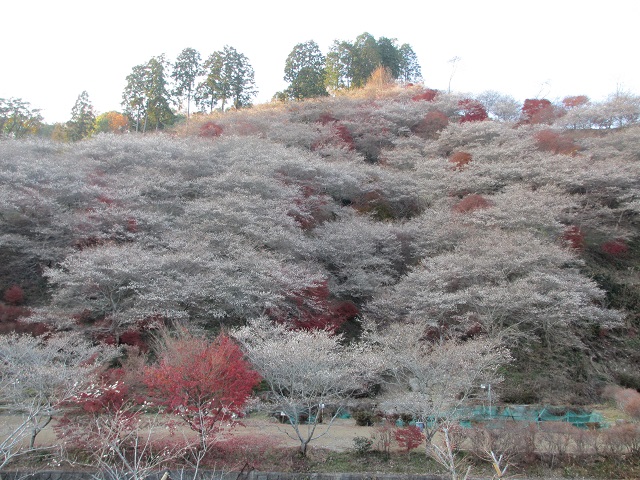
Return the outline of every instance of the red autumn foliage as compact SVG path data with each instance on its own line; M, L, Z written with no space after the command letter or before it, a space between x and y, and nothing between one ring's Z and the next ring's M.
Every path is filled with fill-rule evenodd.
M335 331L346 321L356 317L360 311L352 302L332 300L327 280L321 283L312 287L308 287L292 294L290 298L293 308L288 312L272 311L270 315L278 321L289 324L295 329Z
M354 139L350 132L346 126L342 124L336 123L333 128L335 130L335 134L345 145L349 150L355 149L355 144Z
M24 291L19 285L13 285L7 289L4 293L3 299L7 303L11 305L19 305L24 303Z
M345 147L349 150L354 150L356 147L353 136L346 125L342 124L337 118L328 113L324 113L319 116L317 122L323 125L331 124L331 128L334 138L324 139L317 141L311 146L311 150L314 151L319 149L328 145L337 145L341 147Z
M0 304L0 334L8 334L12 333L21 334L28 334L37 337L46 334L51 331L51 326L41 322L20 321L20 317L26 317L30 315L31 311L20 307L8 307ZM19 309L18 313L13 312L14 309ZM11 319L15 317L17 319Z
M128 232L132 233L136 233L138 230L138 226L137 222L135 218L128 218L127 221L127 226L126 228Z
M199 136L206 138L212 138L219 137L223 132L223 128L219 125L212 121L208 121L200 126L199 131Z
M134 330L129 330L122 333L119 339L121 345L126 345L136 347L144 352L148 351L148 346L142 335L140 331Z
M103 194L102 194L97 197L98 202L105 204L109 206L113 205L115 202L115 200L114 199Z
M472 194L467 196L459 202L453 207L453 210L458 213L466 213L481 209L485 209L490 207L492 205L491 202L480 195L476 194Z
M457 151L452 153L449 158L449 162L454 163L454 170L463 170L465 166L469 164L472 160L472 156L469 152Z
M460 123L469 122L479 121L483 121L488 119L488 115L486 110L484 106L481 102L471 99L463 99L458 102L458 106L460 107L462 115L460 119Z
M577 226L573 225L568 227L567 227L563 235L563 239L570 248L577 250L583 250L585 246L585 237L583 231Z
M399 446L404 449L408 452L420 446L424 440L424 436L422 432L418 427L414 426L407 426L400 428L396 429L394 433L395 439Z
M427 102L433 101L438 93L438 90L428 89L423 92L423 93L416 95L412 97L412 101L429 101Z
M221 429L225 423L232 421L234 417L242 415L244 406L253 389L260 382L260 377L243 357L242 351L228 336L221 334L212 343L205 339L188 337L169 341L166 350L161 353L158 364L144 369L144 381L148 388L150 397L158 404L165 406L169 412L177 415L205 441Z
M552 123L555 118L555 111L553 106L549 100L543 99L525 99L522 109L522 119L520 123L529 124Z
M19 318L28 316L30 314L30 310L21 306L0 304L0 323L5 323L16 322Z
M129 387L123 380L126 373L124 369L120 368L106 370L101 376L99 380L96 384L92 384L69 400L65 404L68 409L68 413L72 415L79 413L93 413L97 414L108 413L112 413L121 410L127 402L131 400L129 393Z
M419 137L427 139L433 138L442 130L447 127L449 120L447 115L440 111L436 110L426 114L424 118L416 125L412 128L412 132Z
M133 399L128 386L123 380L125 373L124 369L113 369L105 372L98 383L90 385L84 390L70 399L64 402L65 412L64 416L57 421L54 428L57 437L73 448L85 450L97 449L103 446L105 441L116 439L113 433L118 432L117 439L129 437L139 427L143 413L140 403L143 399Z
M586 104L590 101L588 97L584 95L580 95L578 96L571 96L565 97L562 101L563 105L567 108L572 108Z
M574 155L577 153L578 148L570 137L564 134L559 133L549 129L546 129L536 133L535 137L538 148L543 151L551 152L555 154Z
M618 239L606 242L601 245L601 250L605 253L614 256L620 256L624 255L628 252L629 248L625 241L621 239Z

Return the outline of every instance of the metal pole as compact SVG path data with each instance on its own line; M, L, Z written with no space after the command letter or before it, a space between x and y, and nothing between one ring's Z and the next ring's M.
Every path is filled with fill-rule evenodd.
M491 384L488 384L488 391L489 405L490 413L489 418L492 418L492 403L491 388Z

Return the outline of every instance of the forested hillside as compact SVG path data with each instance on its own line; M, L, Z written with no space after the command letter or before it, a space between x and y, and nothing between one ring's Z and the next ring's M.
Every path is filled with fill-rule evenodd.
M582 403L597 400L605 383L640 388L639 301L640 129L636 101L620 95L600 104L567 101L563 107L532 99L519 111L501 97L476 99L413 87L392 87L381 81L355 93L302 102L280 103L231 112L196 117L162 134L101 134L71 145L38 140L0 139L0 288L5 293L0 315L2 332L77 331L92 341L149 348L149 334L162 325L183 326L203 336L234 329L262 317L294 330L330 329L353 341L387 336L401 352L403 342L473 348L508 349L498 360L504 381L494 390L506 403Z

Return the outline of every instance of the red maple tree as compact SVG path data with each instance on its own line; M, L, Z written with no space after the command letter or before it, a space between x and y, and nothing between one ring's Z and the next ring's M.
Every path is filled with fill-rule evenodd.
M449 120L446 114L438 110L434 110L426 114L424 118L417 124L412 127L412 132L419 137L427 139L433 138L442 130L447 127Z
M552 123L555 118L555 110L552 103L546 99L525 99L522 109L522 118L521 123L529 124Z
M483 121L488 119L488 115L486 110L482 103L476 100L470 99L463 99L458 102L458 106L459 106L461 110L461 114L460 123L469 122L479 121Z
M424 435L420 429L415 426L412 425L401 428L394 430L394 436L399 446L404 449L408 452L416 448L421 445L424 440Z
M240 416L248 398L261 378L243 357L242 351L228 336L221 334L212 343L205 339L188 336L178 339L168 339L166 350L160 354L159 363L144 370L144 381L148 388L149 395L155 403L165 406L168 412L175 414L187 423L192 430L198 433L202 448L206 449L226 423L232 423L235 418Z

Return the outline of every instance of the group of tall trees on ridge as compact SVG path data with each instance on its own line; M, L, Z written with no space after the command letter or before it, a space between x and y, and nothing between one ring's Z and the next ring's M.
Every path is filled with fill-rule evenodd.
M330 91L363 87L377 68L384 67L393 79L409 82L416 82L422 80L421 69L415 53L409 44L397 45L397 40L381 37L377 40L370 34L365 32L357 37L354 42L335 40L328 54L324 56L316 42L312 41L297 44L286 59L284 80L290 83L286 91L276 94L276 98L297 100L328 95Z
M145 131L150 128L157 130L172 122L173 116L170 103L186 109L186 116L190 117L192 101L202 112L211 113L217 108L222 111L230 107L236 109L250 106L252 98L257 94L253 69L247 57L228 44L222 50L214 52L203 62L200 53L192 48L185 48L172 65L162 56L153 58L145 64L135 66L128 77L123 96L124 111L133 121L136 131ZM422 77L416 55L408 44L398 46L396 40L383 37L377 40L367 32L356 38L355 42L336 41L328 55L324 56L315 41L297 44L286 59L284 79L291 84L284 92L278 92L274 98L297 100L328 95L329 90L362 87L377 67L385 67L395 80L416 81ZM170 78L173 82L173 89L168 88Z
M123 93L123 105L126 113L133 121L136 131L159 130L172 123L175 115L171 108L172 103L180 109L185 105L188 118L191 113L191 102L194 101L201 111L209 113L217 107L223 111L230 105L236 109L249 106L257 91L255 87L254 72L246 56L230 46L225 46L222 50L212 53L207 60L202 63L200 54L195 49L185 48L179 55L174 63L170 64L163 55L154 57L145 64L135 66L127 79L127 84ZM171 89L171 79L174 85Z
M161 55L135 66L127 77L122 99L124 114L130 120L130 128L136 131L159 130L173 123L176 118L175 106L179 112L185 109L187 118L191 115L193 102L204 113L231 108L237 109L249 106L257 93L254 71L247 57L227 44L203 61L199 52L192 48L184 48L173 63ZM414 51L408 43L398 46L396 40L382 37L377 40L368 33L363 33L353 42L335 40L326 58L314 40L297 44L286 59L284 79L291 84L285 91L276 93L274 98L296 100L328 95L329 91L363 87L376 68L385 67L393 78L408 82L421 80L421 71ZM52 134L53 139L75 141L88 136L94 132L117 132L127 128L118 112L108 112L96 117L86 91L83 91L73 106L71 120L65 124L57 124ZM43 120L38 109L34 109L20 99L0 99L0 133L18 137L37 132Z

